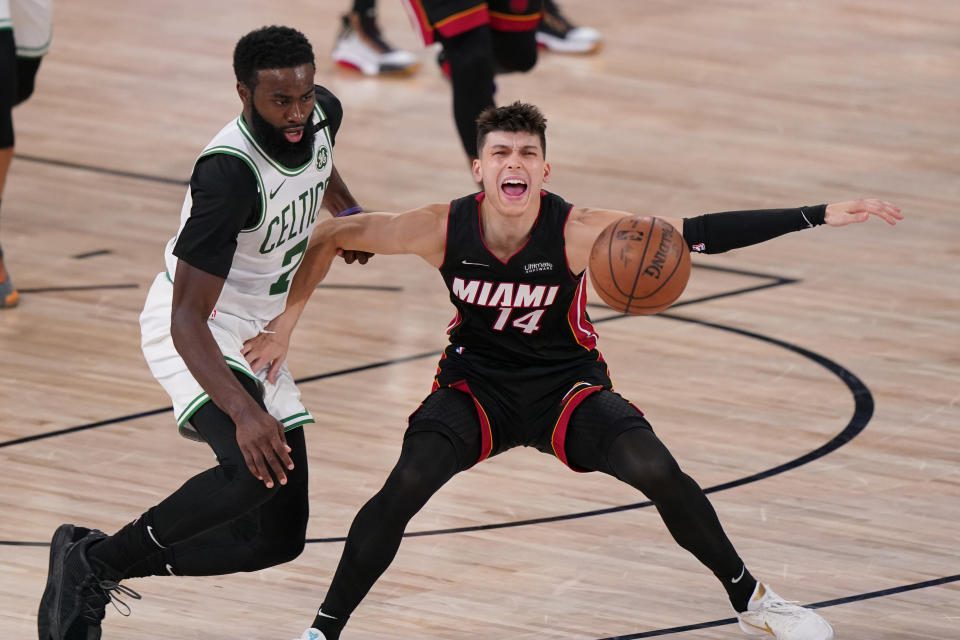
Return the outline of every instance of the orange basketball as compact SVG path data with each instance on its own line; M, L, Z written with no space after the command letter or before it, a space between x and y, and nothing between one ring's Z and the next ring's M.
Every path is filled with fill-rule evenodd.
M604 302L617 311L637 315L647 315L661 312L675 302L685 288L691 269L690 254L681 233L666 221L657 218L637 216L621 218L604 229L592 245L588 269L593 286Z

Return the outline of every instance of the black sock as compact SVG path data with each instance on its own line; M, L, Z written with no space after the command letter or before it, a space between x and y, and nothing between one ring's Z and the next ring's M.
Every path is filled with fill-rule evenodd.
M327 640L338 640L343 629L350 616L333 616L323 611L323 606L322 604L313 622L312 627L323 633Z
M149 510L140 517L125 526L115 534L91 546L88 552L89 559L103 568L107 577L116 580L126 577L126 573L129 568L156 554L166 547L152 534L152 510Z
M728 594L729 599L736 612L743 612L747 610L749 601L757 585L757 581L743 565L741 572L738 576L717 576L721 581Z

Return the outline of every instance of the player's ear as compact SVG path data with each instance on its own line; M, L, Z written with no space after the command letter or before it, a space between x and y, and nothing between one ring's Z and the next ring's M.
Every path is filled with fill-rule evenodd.
M549 183L550 174L551 172L551 168L549 163L545 163L544 166L544 170L543 183Z
M482 183L482 174L481 167L479 159L473 158L471 164L473 177L476 182Z
M252 97L252 93L247 86L243 83L238 81L236 86L238 94L240 98L244 105L248 105Z

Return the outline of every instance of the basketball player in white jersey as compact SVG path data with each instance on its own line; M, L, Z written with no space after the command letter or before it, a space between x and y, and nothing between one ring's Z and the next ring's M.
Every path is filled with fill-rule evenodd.
M52 0L0 0L0 203L2 198L6 178L14 151L14 133L12 117L12 108L26 100L33 93L35 78L42 58L49 50L52 34ZM0 309L15 307L19 301L19 293L13 284L4 264L2 247L0 247Z
M141 316L143 352L153 374L172 398L176 422L182 434L210 445L219 464L187 480L181 488L113 535L64 524L53 535L48 583L38 614L39 639L99 638L105 603L118 594L140 598L118 582L125 578L158 575L213 575L261 569L291 560L303 550L308 515L307 462L302 425L314 422L286 368L271 382L250 368L241 353L242 345L284 309L289 285L301 262L322 206L338 216L361 211L334 167L333 146L343 112L338 99L314 81L314 55L308 40L297 30L273 26L250 32L237 43L233 61L243 113L220 130L197 159L183 206L179 230L165 247L165 269L154 280Z

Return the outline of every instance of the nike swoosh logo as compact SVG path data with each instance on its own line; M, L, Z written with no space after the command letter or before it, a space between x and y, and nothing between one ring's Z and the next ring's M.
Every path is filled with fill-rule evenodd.
M166 548L159 542L153 532L153 527L148 525L146 528L148 534L151 539L159 548L164 549Z
M737 583L744 577L745 573L745 564L742 569L741 573L737 578L733 579L731 579L731 583L735 584Z
M469 261L467 260L462 260L462 264L465 265L472 266L489 267L489 265L488 264Z
M768 623L765 622L763 627L745 621L748 626L755 628L761 631L764 631L774 636L776 635Z
M285 178L278 187L274 190L269 193L269 199L271 199L272 200L282 187L285 183Z

